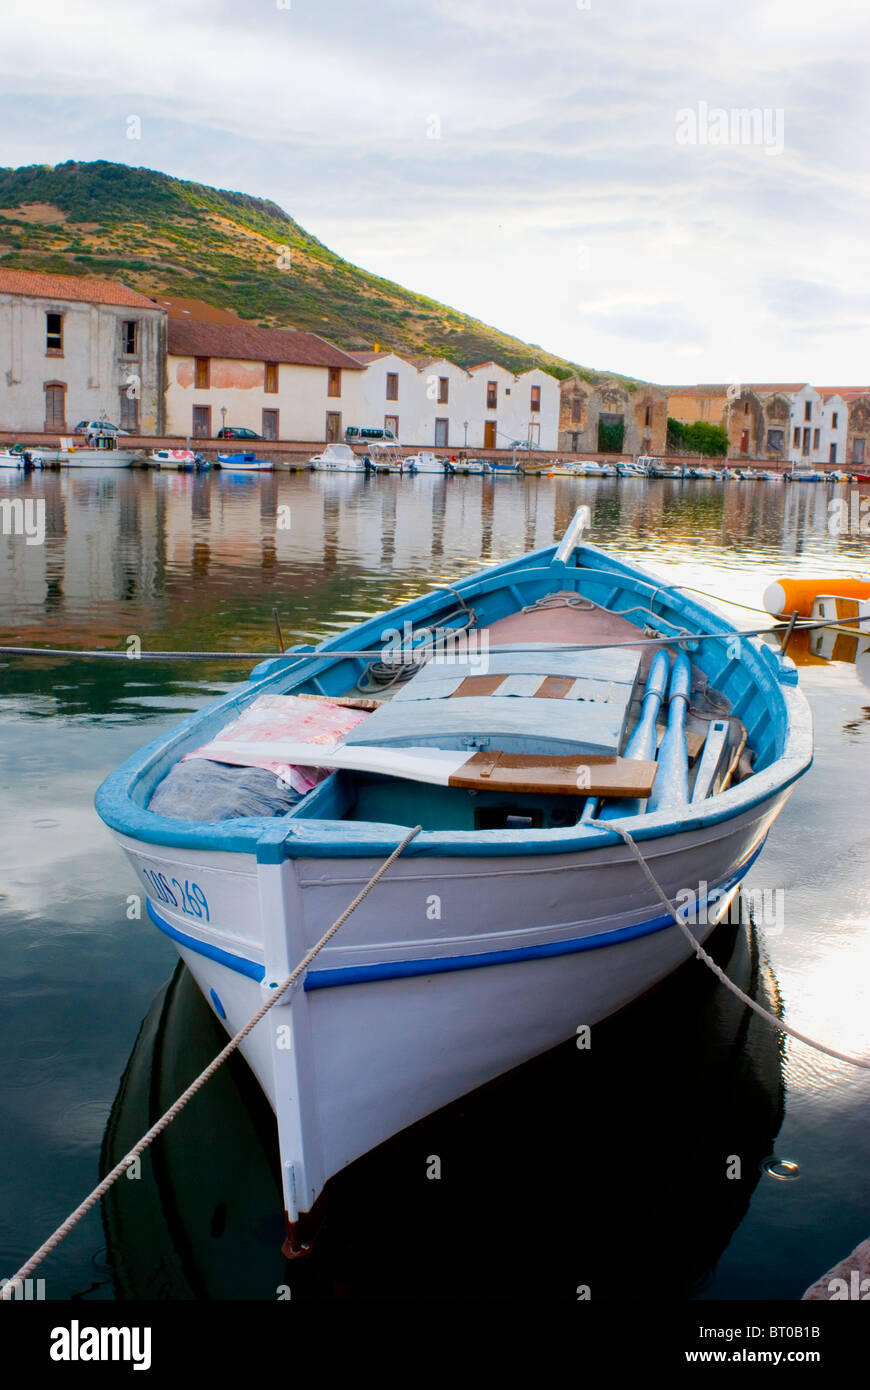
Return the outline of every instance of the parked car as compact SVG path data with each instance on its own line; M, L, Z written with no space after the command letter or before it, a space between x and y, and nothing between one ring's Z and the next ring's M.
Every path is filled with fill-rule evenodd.
M82 420L74 427L73 434L88 434L111 433L127 436L130 432L107 420Z
M348 426L345 430L344 435L345 441L349 443L373 442L378 443L398 443L396 436L390 428L370 427L361 427Z
M243 440L261 440L262 436L250 429L242 427L223 427L218 432L216 436L218 440L226 439Z

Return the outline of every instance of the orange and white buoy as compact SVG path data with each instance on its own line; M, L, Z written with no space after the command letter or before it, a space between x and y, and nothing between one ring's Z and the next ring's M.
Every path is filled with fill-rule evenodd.
M803 578L787 577L776 580L765 589L762 602L766 611L775 617L787 617L796 611L800 617L810 617L814 602L819 595L836 596L860 600L870 598L870 577L842 576L838 577L826 576L814 578Z

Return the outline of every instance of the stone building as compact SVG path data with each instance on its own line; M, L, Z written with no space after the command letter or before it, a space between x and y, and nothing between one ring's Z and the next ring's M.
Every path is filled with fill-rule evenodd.
M817 390L807 383L753 383L744 385L706 384L668 388L668 414L686 424L702 421L724 428L728 437L727 457L732 460L759 460L770 464L808 466L833 466L845 462L846 448L847 406L842 391L850 388Z
M80 421L107 419L132 434L159 435L164 431L164 387L166 344L166 312L152 300L118 282L0 268L0 429L10 432L70 433Z
M593 385L577 375L561 382L558 448L563 451L583 454L613 452L635 455L646 454L659 455L665 452L667 431L668 397L664 389L639 383L633 391L615 378Z

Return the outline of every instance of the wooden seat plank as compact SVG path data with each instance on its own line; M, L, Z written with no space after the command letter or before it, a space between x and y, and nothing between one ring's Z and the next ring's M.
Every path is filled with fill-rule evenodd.
M657 762L613 757L509 754L495 750L476 753L448 778L448 786L472 790L485 790L553 794L621 797L645 799L650 796L657 769Z

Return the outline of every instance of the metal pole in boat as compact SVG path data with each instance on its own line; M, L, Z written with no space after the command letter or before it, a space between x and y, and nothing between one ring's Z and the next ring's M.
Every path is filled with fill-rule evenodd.
M277 606L272 608L272 612L276 635L279 650L282 654L286 651L281 629Z
M670 682L668 724L658 754L659 768L647 806L649 812L688 803L689 799L688 788L688 754L685 733L685 720L691 692L691 666L687 656L682 652L673 663Z
M667 651L659 650L651 663L640 718L622 754L625 759L652 761L656 760L657 722L659 710L667 689L670 670L670 659ZM643 807L640 800L615 798L607 802L599 814L598 819L607 820L637 813Z
M783 635L781 643L781 655L785 655L797 620L799 615L798 610L793 610L786 630Z

